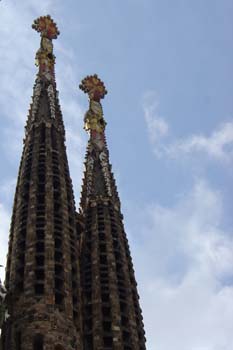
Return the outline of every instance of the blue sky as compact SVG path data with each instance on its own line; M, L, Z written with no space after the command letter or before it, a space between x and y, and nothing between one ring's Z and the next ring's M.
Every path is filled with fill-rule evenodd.
M33 20L41 15L50 14L58 24L61 34L54 43L57 60L56 69L57 82L66 130L69 163L78 205L87 136L82 128L84 112L87 108L87 99L77 87L85 75L97 73L104 82L109 92L103 103L107 127L107 137L113 169L116 177L137 277L145 323L148 350L233 350L233 220L232 216L233 140L233 81L232 77L233 65L233 2L229 0L176 0L73 1L47 0L39 2L31 0L2 0L0 4L1 19L0 24L1 124L0 165L0 255L1 263L5 264L9 226L16 180L21 153L24 128L37 69L34 65L34 57L39 45L39 35L30 28ZM5 274L2 268L1 277Z

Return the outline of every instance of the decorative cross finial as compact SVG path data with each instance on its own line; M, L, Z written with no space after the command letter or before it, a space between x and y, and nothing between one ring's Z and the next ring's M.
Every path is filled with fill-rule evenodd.
M80 89L84 91L86 93L88 93L90 100L93 100L97 102L101 102L99 101L104 98L104 97L107 93L107 91L104 84L99 78L97 75L98 74L94 74L96 75L88 76L82 80L81 84L79 85Z
M39 76L44 78L48 81L55 81L54 67L55 61L55 57L53 54L53 46L52 39L56 39L60 33L58 29L56 24L49 15L43 16L35 20L32 26L37 32L41 33L41 44L39 49L36 54L36 65L39 66Z
M40 32L42 37L45 37L49 39L56 39L57 37L60 33L55 22L53 20L49 15L45 16L42 16L35 20L33 24L32 23L32 28L36 30L38 32Z

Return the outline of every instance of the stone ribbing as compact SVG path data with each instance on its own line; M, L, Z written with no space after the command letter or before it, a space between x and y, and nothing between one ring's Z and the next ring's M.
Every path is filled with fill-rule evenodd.
M22 348L30 349L34 338L38 333L44 335L44 344L52 349L56 340L67 349L74 350L80 343L80 292L77 237L76 228L75 209L72 189L65 152L64 140L54 125L47 121L33 127L27 137L16 192L9 247L6 284L8 288L8 300L10 316L8 320L8 330L11 334L11 343L7 345L6 349L11 350L17 349L18 342L22 342Z
M145 344L144 329L132 262L128 243L122 222L122 215L114 208L112 201L97 199L92 201L85 211L85 230L82 237L81 258L81 276L83 303L83 329L85 349L89 350L94 349L141 350L145 349Z

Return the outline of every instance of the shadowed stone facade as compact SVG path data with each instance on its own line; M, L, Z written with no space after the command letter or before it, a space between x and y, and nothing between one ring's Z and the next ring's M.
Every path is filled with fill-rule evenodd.
M89 95L90 105L85 117L85 128L90 134L87 150L85 165L85 173L81 199L81 212L85 220L84 231L81 236L81 274L82 296L83 337L85 349L145 350L145 339L141 312L132 262L128 242L122 221L123 217L120 210L120 202L109 160L109 154L105 138L105 129L106 123L104 119L100 100L107 92L104 85L95 74L86 78L82 81L80 88Z
M58 27L49 16L37 18L32 27L41 33L41 45L36 55L39 70L34 87L32 101L25 131L24 147L20 165L13 208L5 282L7 290L6 305L10 316L4 321L1 339L1 350L146 350L145 343L144 329L131 256L123 222L118 194L109 159L109 155L105 138L105 122L100 101L107 92L102 82L96 75L85 78L79 87L89 95L90 103L89 109L85 115L85 128L90 134L86 155L84 176L79 213L76 212L72 186L67 159L65 141L65 132L56 87L54 68L55 60L52 41L59 35Z
M78 258L78 246L75 204L66 153L64 127L60 110L54 72L54 66L55 58L53 54L52 41L58 34L57 28L50 17L42 17L36 21L34 25L41 34L41 46L37 54L39 70L34 87L32 102L26 127L26 133L16 189L10 234L9 247L6 272L7 304L10 316L4 324L2 339L2 350L41 350L68 349L66 350L82 349L81 341L80 285Z

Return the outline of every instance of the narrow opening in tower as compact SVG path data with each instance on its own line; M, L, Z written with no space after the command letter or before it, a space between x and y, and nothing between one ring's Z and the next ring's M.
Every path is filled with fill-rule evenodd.
M59 344L55 346L54 350L64 350L63 346L62 346Z
M39 283L35 284L35 294L38 295L42 295L44 292L44 284L40 284Z
M55 276L55 289L56 289L61 292L63 287L63 282L64 284L63 280L64 279L57 276Z
M55 265L55 275L61 277L62 277L63 273L63 270L62 265L61 265L57 263Z
M104 321L103 324L103 328L104 332L111 332L111 327L112 325L110 321Z
M129 342L130 340L130 333L127 331L123 330L122 335L124 343L125 342Z
M113 338L111 337L105 337L103 338L104 346L105 347L112 347L113 345Z
M101 298L102 298L102 302L104 302L108 303L110 299L109 297L109 293L102 293Z
M58 251L55 251L54 258L55 256L55 262L62 262L63 260L62 252Z
M87 331L93 330L92 329L92 319L91 318L86 320L85 319L85 324L84 324L86 332Z
M17 331L15 336L15 340L16 350L22 350L22 341L21 332L19 331Z
M45 130L45 124L43 123L41 124L40 137L40 143L45 143L45 139L46 135Z
M43 281L45 276L44 269L37 269L35 272L35 276L37 280L39 280Z
M56 131L54 127L55 126L52 126L51 131L52 148L55 150L57 149L57 138Z
M111 308L107 306L103 306L102 309L102 313L104 317L110 317L111 315Z
M85 308L85 315L87 318L92 316L92 305L86 305Z
M36 245L36 252L39 253L43 253L44 251L44 242L37 242Z
M76 321L78 318L78 313L75 308L73 311L73 319Z
M87 350L93 350L93 342L92 335L85 335L84 342L84 349Z
M43 336L39 334L40 335L36 335L34 338L33 343L33 350L43 350L44 346L44 338Z
M121 323L123 327L127 327L129 323L129 321L128 317L127 317L123 315L121 317Z
M38 229L36 231L36 236L37 240L44 240L45 236L45 234L44 230ZM37 224L36 226L38 226Z
M44 266L44 256L43 255L39 255L37 256L36 257L36 264L39 266Z
M63 308L64 295L60 292L56 291L55 294L55 304L58 305L60 310L64 309Z
M61 249L62 245L62 240L58 238L55 238L55 248L57 249Z

